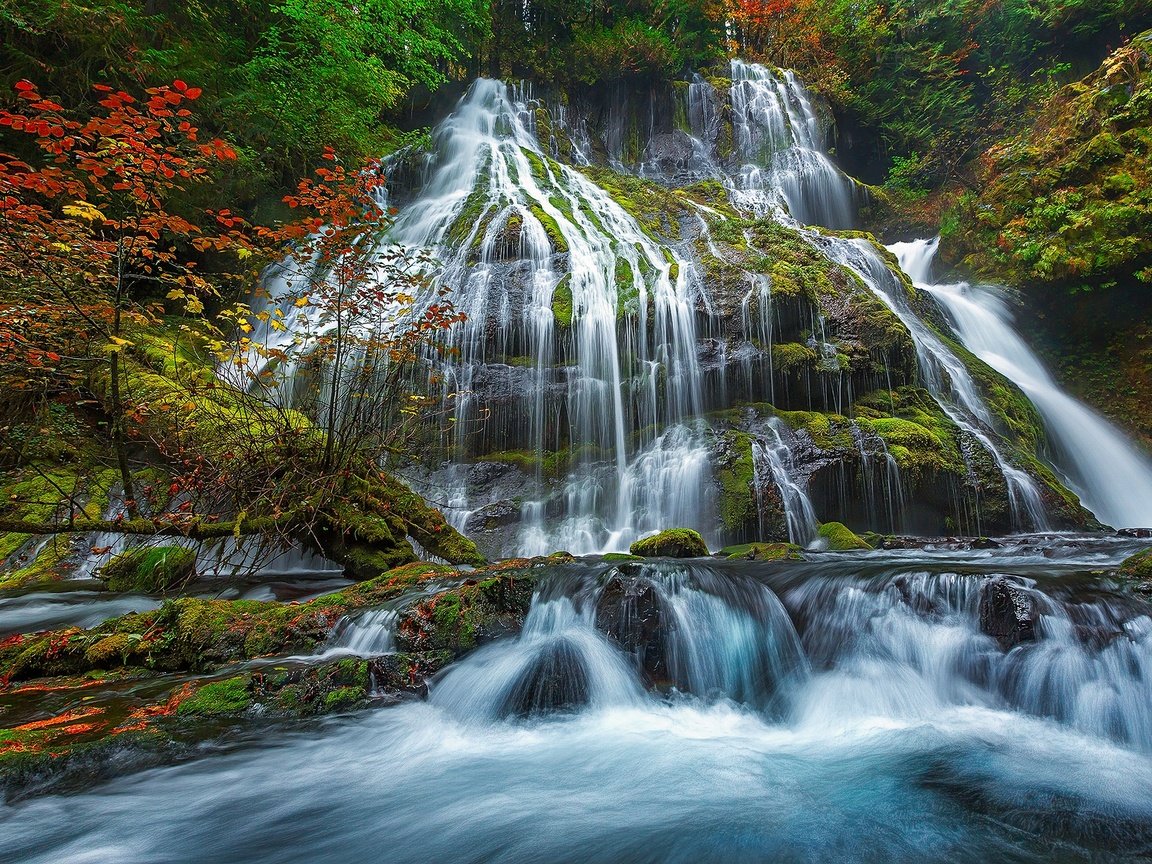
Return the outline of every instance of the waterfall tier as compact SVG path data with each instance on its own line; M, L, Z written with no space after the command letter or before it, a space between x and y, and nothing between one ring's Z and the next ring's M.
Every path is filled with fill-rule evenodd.
M425 434L425 465L406 476L489 555L618 552L648 532L674 526L697 528L713 547L751 540L810 540L820 519L843 521L856 531L989 534L1095 525L1038 457L1045 452L1044 432L1027 402L999 373L960 348L890 257L870 240L827 231L852 225L860 193L829 157L826 113L792 74L734 60L728 80L695 79L675 91L667 129L651 118L644 147L618 147L638 127L619 111L597 119L579 105L554 104L492 79L476 81L434 134L427 153L408 152L391 162L388 194L400 213L381 242L429 253L431 288L412 314L446 292L467 318L447 336L450 350L415 370L410 386L442 405Z

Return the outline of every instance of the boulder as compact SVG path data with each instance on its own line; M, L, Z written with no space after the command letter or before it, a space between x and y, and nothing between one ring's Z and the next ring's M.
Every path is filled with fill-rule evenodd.
M630 548L631 554L645 558L656 557L690 558L707 556L709 552L705 542L698 532L684 527L666 530L652 536L644 538L633 543Z
M608 580L596 605L595 626L636 659L638 665L645 675L650 686L659 686L668 679L665 645L666 616L659 595L650 581L643 577L629 576L618 572Z
M826 522L821 525L817 533L818 538L826 542L826 549L833 551L864 550L871 550L871 546L841 523L837 522Z
M979 608L979 619L981 632L995 639L1003 651L1007 651L1022 643L1035 641L1039 611L1034 599L1028 592L1000 577L993 577L981 586Z
M196 554L194 550L179 546L160 546L135 548L115 556L102 568L98 575L111 591L137 591L149 593L159 593L189 581L195 574Z

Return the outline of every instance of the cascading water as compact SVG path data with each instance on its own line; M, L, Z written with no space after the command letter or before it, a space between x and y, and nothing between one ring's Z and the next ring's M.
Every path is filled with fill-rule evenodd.
M617 862L764 861L1020 862L1141 860L1152 840L1152 606L1101 581L1080 597L1069 587L1132 547L1019 547L956 558L947 553L872 554L774 565L670 563L554 566L540 582L520 635L482 647L432 682L430 700L337 719L297 733L266 736L260 745L114 781L95 791L34 800L0 811L0 856L21 864L67 860L279 861L358 860L378 853L385 836L389 861ZM333 775L322 809L315 806L315 788Z
M818 523L811 501L804 487L794 476L792 452L781 430L782 423L776 418L771 418L764 439L754 439L752 446L752 454L754 465L758 466L760 473L770 477L780 492L787 525L789 542L806 545L815 537Z
M871 242L861 239L845 239L812 233L809 238L830 257L855 272L866 286L895 314L908 330L914 341L922 383L953 422L976 441L995 461L1008 487L1014 526L1021 530L1045 530L1048 526L1047 515L1036 483L1028 473L1010 464L993 439L995 421L966 366L912 309L906 286L884 261Z
M847 367L820 307L777 310L770 270L770 249L758 249L751 228L722 250L710 234L729 217L695 200L680 226L642 224L592 179L597 169L580 171L556 161L558 134L580 139L580 164L595 150L584 118L564 105L552 106L547 147L534 134L541 105L523 88L481 78L437 129L417 181L409 175L392 196L400 213L381 243L426 252L437 263L429 297L445 288L468 319L451 330L449 359L437 361L443 417L443 465L408 476L466 535L486 534L487 554L622 551L638 536L675 525L695 527L713 547L743 531L718 517L715 454L719 429L712 416L744 401L852 415L857 386L894 389L890 378L859 379L865 364ZM802 226L850 227L857 207L857 187L826 155L827 124L803 85L791 73L733 60L728 94L698 76L682 90L678 140L690 139L690 153L666 175L659 158L630 167L673 184L683 176L716 178L726 187L730 204L747 216L772 219L854 275L904 324L915 346L919 380L961 432L968 479L950 506L963 530L1045 530L1050 524L1037 481L1024 470L1005 423L990 409L965 362L921 316L903 281L870 242L822 233ZM898 464L883 441L856 437L860 469L841 467L841 484L819 508L838 506L837 495L865 499L855 511L870 529L900 530L893 490L903 488ZM775 361L781 314L790 315L789 347L815 355L791 386ZM797 521L794 490L774 471L793 537L807 537L817 518L840 518L842 513L808 511ZM718 299L705 275L709 256L744 277L739 297ZM982 524L980 499L989 462L1004 479L991 488L1008 514ZM886 504L878 508L874 463L882 458ZM612 115L606 138L620 138L624 120ZM743 271L758 254L769 263ZM285 320L302 313L288 305Z
M443 266L437 284L451 285L467 320L449 336L460 357L445 371L445 399L454 399L456 436L452 453L457 460L517 449L539 457L567 449L576 455L562 494L549 504L525 494L518 547L526 553L565 548L578 554L619 548L638 534L677 522L707 523L697 496L674 495L680 486L699 488L707 483L707 464L698 457L701 442L689 420L701 412L695 319L698 284L689 278L693 263L674 249L658 246L611 197L579 172L546 158L526 121L529 112L500 81L477 80L449 119L438 128L425 182L416 199L405 206L385 242L432 251ZM448 497L462 511L475 509L458 487ZM518 355L528 360L522 367L504 362Z
M848 228L854 224L854 184L827 157L825 139L825 122L818 117L807 91L790 70L779 74L762 65L733 60L731 64L734 144L743 164L728 177L732 200L736 206L758 215L768 215L784 209L799 222L834 228Z
M1062 390L1013 326L1011 312L1001 293L994 288L966 283L935 283L932 278L932 265L939 239L895 244L890 248L917 286L930 293L946 311L965 347L1020 387L1041 414L1052 448L1051 459L1069 485L1100 520L1117 527L1152 526L1152 458L1138 450L1121 431Z

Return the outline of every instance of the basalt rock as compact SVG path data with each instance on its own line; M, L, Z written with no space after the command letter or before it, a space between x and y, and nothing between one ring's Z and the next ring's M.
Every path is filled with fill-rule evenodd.
M979 617L981 631L995 639L1003 651L1007 651L1022 643L1035 641L1039 611L1033 598L1025 591L1001 577L994 577L982 585L980 596Z
M618 574L610 578L599 598L596 608L595 625L598 630L606 634L626 652L633 656L651 686L659 686L669 679L665 646L666 631L673 619L666 614L658 594L649 580L643 577Z

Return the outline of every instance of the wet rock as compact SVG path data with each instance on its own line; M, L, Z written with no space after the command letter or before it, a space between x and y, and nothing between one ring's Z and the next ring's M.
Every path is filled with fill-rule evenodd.
M898 593L903 603L920 615L929 616L935 616L938 610L936 605L932 598L914 586L907 576L901 575L890 584Z
M991 549L1002 548L1004 544L987 537L980 537L972 541L971 546L972 549Z
M649 686L658 687L669 679L665 646L665 615L660 598L653 585L645 578L622 573L612 577L605 586L596 607L595 627L607 635L626 652L633 655L648 680Z
M521 513L519 504L514 501L499 501L481 508L472 514L467 521L465 531L470 534L493 530L505 526L517 523L520 519Z
M435 654L427 655L391 654L367 660L371 684L370 692L373 700L388 705L427 698L427 679L445 664L447 659Z
M1034 641L1036 636L1036 625L1039 618L1039 612L1033 599L1027 592L1000 577L993 577L981 587L979 610L980 630L995 639L1003 651L1007 651L1022 643Z
M1116 536L1142 539L1147 538L1152 538L1152 528L1125 528L1116 531Z
M578 651L566 641L559 641L543 650L512 689L504 707L504 715L527 717L562 711L571 711L587 704L589 697L589 685L588 674Z

